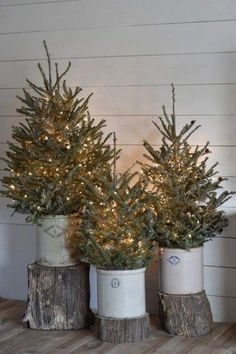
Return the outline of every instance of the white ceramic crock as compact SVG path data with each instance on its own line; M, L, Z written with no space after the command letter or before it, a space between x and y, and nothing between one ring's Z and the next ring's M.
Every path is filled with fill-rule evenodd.
M160 249L160 258L159 262L160 268L160 291L167 294L192 294L200 292L203 290L203 247L196 248L192 248L188 250L165 248Z
M48 216L44 217L39 221L41 226L37 226L37 258L36 263L47 266L54 266L56 267L73 265L78 263L78 259L72 258L71 252L66 241L66 232L68 225L70 216L58 215L60 216Z
M97 307L98 315L103 317L122 318L130 318L142 316L146 313L145 294L145 268L135 270L107 270L97 269Z
M95 266L94 265L90 265L89 279L90 285L90 309L95 313L97 313L97 271Z

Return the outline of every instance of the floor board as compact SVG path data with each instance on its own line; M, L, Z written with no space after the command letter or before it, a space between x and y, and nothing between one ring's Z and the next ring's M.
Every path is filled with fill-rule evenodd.
M90 330L68 331L40 331L23 328L20 322L25 308L25 302L0 299L0 354L34 354L38 353L49 354L188 354L236 354L236 324L215 324L213 330L209 335L196 338L189 338L172 336L164 332L160 327L158 317L151 317L151 329L149 338L142 343L126 344L122 344L116 345L99 341L95 336L95 330L93 326Z

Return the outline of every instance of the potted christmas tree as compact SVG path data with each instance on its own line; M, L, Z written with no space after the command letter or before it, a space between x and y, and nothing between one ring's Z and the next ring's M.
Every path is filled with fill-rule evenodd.
M203 146L191 146L188 139L199 127L192 121L184 126L178 131L176 127L175 102L175 92L172 84L173 112L169 118L164 105L163 108L163 117L159 118L160 124L153 122L162 137L162 145L157 149L151 146L146 140L143 144L147 151L145 155L147 162L142 164L142 169L151 186L150 201L156 215L156 221L154 225L156 240L161 249L160 256L160 292L167 294L195 294L203 291L203 246L205 242L210 240L222 231L227 224L227 220L224 211L217 209L231 197L230 192L224 191L220 193L221 185L225 178L217 177L216 164L207 168L207 163L209 152L209 141Z
M140 178L135 181L136 173L125 172L120 174L116 174L116 157L114 157L114 164L98 178L100 187L95 187L91 183L87 183L87 193L89 201L83 223L79 225L77 232L80 245L80 250L85 260L97 267L97 305L98 334L100 339L113 342L121 342L141 340L147 336L147 320L145 298L145 270L152 258L156 244L153 240L154 233L153 228L152 211L146 208L147 191L145 191L147 184ZM117 321L126 321L126 325L114 327ZM123 331L119 332L122 327Z
M82 88L70 89L63 78L70 69L70 62L64 72L59 73L58 64L55 64L55 74L53 78L52 64L45 41L44 42L48 64L48 75L39 63L38 66L43 80L43 85L39 86L27 80L31 91L24 90L24 97L17 97L24 105L16 111L26 118L25 122L20 122L18 126L13 127L12 141L8 143L9 148L5 162L9 166L4 169L10 174L2 178L2 185L6 188L2 191L2 195L14 201L9 206L16 212L26 214L26 220L37 224L37 263L49 266L65 266L77 263L78 259L74 258L73 251L70 246L74 243L68 240L70 225L76 216L77 218L83 208L82 197L85 186L80 177L95 183L93 171L101 172L105 168L114 154L107 143L108 136L104 137L102 130L105 120L95 123L88 113L88 106L90 95L85 99L79 97Z

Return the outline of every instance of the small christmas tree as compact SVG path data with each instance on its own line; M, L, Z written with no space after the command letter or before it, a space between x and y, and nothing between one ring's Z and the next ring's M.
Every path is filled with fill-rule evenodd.
M188 248L202 246L203 243L213 238L217 233L221 233L227 224L227 220L224 212L217 209L231 197L231 192L225 191L219 194L216 192L221 188L221 182L227 179L222 177L214 178L218 171L215 171L216 163L211 167L207 168L206 163L210 152L208 147L209 141L202 147L197 146L194 148L189 144L188 139L200 126L195 126L195 121L192 121L177 132L176 126L175 103L175 94L174 87L172 84L172 91L173 111L170 118L167 114L163 105L163 113L164 117L159 117L160 124L153 122L155 126L162 135L162 145L158 150L154 149L147 141L144 141L144 146L149 154L144 155L149 162L142 164L142 169L150 184L152 189L150 202L156 216L156 228L155 226L157 241L161 247L180 248Z
M48 76L39 62L38 67L43 79L43 87L38 86L28 80L29 87L33 90L32 94L24 90L24 97L17 97L24 105L16 111L26 117L26 122L14 127L12 136L15 142L8 142L9 149L5 161L8 166L5 170L11 174L2 178L2 183L5 188L1 194L13 200L13 204L9 205L16 212L28 214L26 220L35 222L41 217L47 215L66 215L80 212L83 207L81 200L85 187L79 176L94 183L95 174L91 171L100 172L106 170L107 166L113 155L113 151L107 143L109 135L104 137L102 129L105 125L103 120L96 124L89 114L88 107L90 95L85 99L78 97L82 89L77 87L73 90L67 86L66 82L63 78L70 68L70 64L60 75L57 62L55 66L55 79L52 75L51 61L45 41L44 46L46 51L48 63Z
M146 204L148 195L146 191L147 183L141 178L135 181L137 173L130 173L130 170L120 174L116 174L116 161L117 157L115 152L113 165L109 166L103 175L98 176L99 184L99 188L87 182L87 198L88 202L84 220L79 226L77 232L80 251L85 260L99 268L116 270L135 269L146 267L152 259L156 244L153 239L154 233L152 212L146 208Z

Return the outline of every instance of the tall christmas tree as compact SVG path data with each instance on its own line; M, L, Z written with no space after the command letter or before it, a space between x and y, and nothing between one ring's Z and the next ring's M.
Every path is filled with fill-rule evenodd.
M36 222L41 216L50 215L66 215L80 212L83 207L81 200L84 190L84 182L81 181L80 176L89 181L96 183L95 176L92 171L99 173L106 169L113 155L113 150L107 142L110 135L104 136L102 129L105 125L104 119L97 124L90 116L88 109L89 95L86 99L78 97L82 88L70 89L63 78L70 69L70 62L64 72L59 73L58 64L55 62L55 72L53 76L52 65L47 47L44 40L44 46L47 54L48 72L47 75L39 62L38 66L43 80L43 85L39 86L27 80L32 93L24 89L24 97L17 97L24 105L16 111L26 118L25 122L13 127L12 137L15 142L8 142L9 149L5 161L8 166L4 169L10 174L2 178L2 183L5 188L2 192L3 196L10 198L13 202L10 206L16 212L27 214L26 220Z
M152 211L147 209L146 205L148 194L146 191L147 183L143 178L137 178L137 172L130 173L130 170L119 174L116 173L116 163L117 157L115 152L113 164L107 168L106 172L98 177L100 188L88 182L84 181L87 186L87 207L83 222L79 224L77 231L78 241L80 251L85 260L92 264L104 269L120 270L141 268L147 266L152 259L156 244L154 240L153 219Z
M175 99L175 91L172 84L172 92L173 110L170 118L166 112L165 106L163 106L163 117L159 117L160 124L153 122L158 131L162 136L162 146L157 150L146 141L143 142L148 154L144 155L148 161L142 165L142 169L150 184L152 189L150 202L156 216L156 235L159 245L163 247L178 248L188 248L202 246L204 242L208 241L218 233L221 233L227 224L227 220L223 211L217 209L230 198L232 193L227 191L219 192L222 187L221 184L227 178L216 177L218 171L215 171L216 163L209 168L206 165L210 151L208 142L202 147L198 146L192 147L188 141L189 137L201 126L197 126L194 120L187 124L178 132L176 128Z

